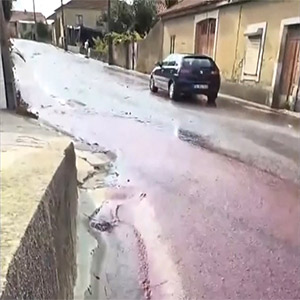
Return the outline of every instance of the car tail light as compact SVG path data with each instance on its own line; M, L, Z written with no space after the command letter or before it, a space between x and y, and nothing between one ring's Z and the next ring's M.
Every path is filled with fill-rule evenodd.
M219 70L216 69L211 71L211 75L219 75Z

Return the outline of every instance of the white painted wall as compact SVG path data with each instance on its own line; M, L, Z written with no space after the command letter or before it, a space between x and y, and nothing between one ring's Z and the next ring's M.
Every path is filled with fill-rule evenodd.
M6 99L5 89L4 80L3 66L2 62L1 45L0 47L0 109L4 109L7 108Z

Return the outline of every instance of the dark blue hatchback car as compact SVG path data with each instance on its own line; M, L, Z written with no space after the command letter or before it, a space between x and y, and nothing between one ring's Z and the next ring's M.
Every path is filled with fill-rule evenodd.
M208 56L199 55L171 54L163 62L159 62L153 70L150 77L150 90L155 93L160 89L168 91L169 97L173 100L179 100L182 95L202 94L208 96L208 104L214 105L220 88L220 77L219 70L214 61Z

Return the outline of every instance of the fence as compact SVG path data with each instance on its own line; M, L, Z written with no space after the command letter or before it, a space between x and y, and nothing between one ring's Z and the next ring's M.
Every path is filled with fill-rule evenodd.
M163 31L163 26L160 20L152 29L149 33L146 38L140 41L136 42L127 42L113 45L112 52L113 60L113 64L121 67L127 69L136 70L143 73L150 73L154 66L156 62L162 60ZM102 54L92 49L90 54L91 58L103 61L104 62L108 62L108 54Z

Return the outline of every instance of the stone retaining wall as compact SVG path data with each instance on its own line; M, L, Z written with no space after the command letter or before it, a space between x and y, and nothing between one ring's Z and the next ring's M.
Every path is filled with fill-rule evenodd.
M71 144L65 151L65 156L52 179L28 226L19 246L9 266L6 278L6 285L0 299L73 299L73 290L76 278L76 227L77 205L77 179L76 158L73 144Z

